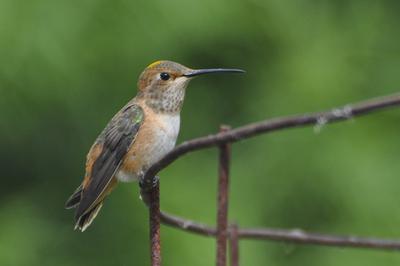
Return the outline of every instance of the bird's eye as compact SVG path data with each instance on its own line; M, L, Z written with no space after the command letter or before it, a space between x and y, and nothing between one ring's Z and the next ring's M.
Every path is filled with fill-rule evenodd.
M171 76L167 73L164 72L160 73L160 78L165 81L169 79L170 77Z

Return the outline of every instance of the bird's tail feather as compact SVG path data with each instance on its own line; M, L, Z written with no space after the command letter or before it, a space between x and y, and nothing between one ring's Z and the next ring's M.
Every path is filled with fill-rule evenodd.
M102 206L105 198L112 190L117 184L116 179L113 180L106 189L104 193L93 203L93 207L91 206L87 209L80 210L80 205L84 194L84 190L82 185L79 186L66 202L65 207L68 209L77 208L75 215L75 228L83 232L87 229L87 228L93 221L96 217Z
M77 229L81 231L81 232L85 231L95 218L100 210L102 206L103 202L100 202L93 208L87 212L83 215L78 218L75 225L75 230Z
M81 184L68 199L65 204L65 208L68 209L74 208L78 206L81 200L83 188Z

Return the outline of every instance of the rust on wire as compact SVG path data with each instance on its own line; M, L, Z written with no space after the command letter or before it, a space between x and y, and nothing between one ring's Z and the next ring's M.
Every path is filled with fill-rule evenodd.
M239 243L238 228L237 224L231 224L230 227L230 236L229 240L230 246L230 258L231 266L239 266Z
M161 253L160 230L160 197L159 193L160 193L159 181L156 186L148 192L149 194L149 212L150 228L151 262L151 266L161 266Z
M230 144L224 143L219 146L219 172L218 185L217 226L217 266L226 266L227 237L228 233L227 229L228 221L228 205L229 183L229 175L230 153ZM229 126L224 126L224 125L219 128L221 133L231 130Z
M237 142L241 140L253 137L260 134L266 134L272 132L290 128L316 125L322 120L327 124L340 121L350 120L356 117L392 107L400 106L400 93L395 94L343 106L330 109L329 111L312 113L283 117L279 117L245 125L225 132L194 139L184 142L176 147L159 161L151 166L145 174L144 180L150 179L173 162L187 153L202 149L220 145L224 143L229 143Z
M161 212L161 221L164 225L168 225L182 230L194 233L205 236L213 237L216 236L216 228L190 220L186 219L173 215L169 214L165 212Z
M217 263L221 260L221 265L226 265L226 239L229 234L231 257L231 265L237 266L239 258L238 243L239 239L258 239L296 243L343 247L364 248L390 250L400 250L400 241L371 238L364 238L352 236L343 236L327 235L305 232L301 230L288 230L264 228L257 228L239 229L236 225L232 225L228 234L227 229L228 186L229 148L228 144L258 135L290 128L319 124L324 120L324 124L351 119L387 108L396 106L400 106L400 93L344 106L327 111L277 118L250 124L234 129L223 130L217 134L191 140L183 143L166 155L159 161L149 168L142 180L145 187L149 187L155 175L170 164L187 153L215 146L220 146L220 185L218 201L218 219L217 228L165 213L160 213L159 190L159 185L149 190L142 188L142 196L145 203L149 206L150 220L151 258L152 266L161 265L160 220L165 224L187 231L207 236L217 237L217 254L223 254L217 257Z
M238 228L238 239L254 239L274 241L311 245L334 246L338 247L361 248L380 250L400 250L400 240L362 237L354 236L341 236L306 232L298 229L260 228ZM216 236L216 228L180 217L162 212L162 219L163 223L181 230L186 231L205 236Z

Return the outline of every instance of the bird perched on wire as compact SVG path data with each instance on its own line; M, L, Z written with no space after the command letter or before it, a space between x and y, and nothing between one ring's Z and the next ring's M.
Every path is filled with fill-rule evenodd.
M180 123L180 113L185 94L185 90L190 80L199 75L218 72L245 72L239 69L221 69L223 68L194 70L172 61L156 61L148 66L141 74L139 78L137 95L124 106L111 120L98 137L87 154L86 171L83 181L66 202L65 208L76 208L75 218L76 222L75 228L84 231L92 222L101 208L104 200L110 193L119 181L126 182L139 180L150 166L159 160L166 154L174 148L179 131Z

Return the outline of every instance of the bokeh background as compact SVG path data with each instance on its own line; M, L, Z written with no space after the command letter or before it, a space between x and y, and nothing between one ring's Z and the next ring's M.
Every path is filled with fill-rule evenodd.
M217 67L239 67L247 70L247 75L212 75L196 79L189 87L183 110L181 132L178 142L216 132L221 123L237 126L271 117L322 110L371 97L398 92L400 82L400 3L396 1L359 0L355 1L204 0L200 1L100 1L0 0L0 160L1 164L0 243L0 265L149 265L147 210L138 197L137 184L121 184L107 201L96 221L85 233L73 232L73 212L62 209L64 201L81 181L86 153L96 137L114 113L136 94L136 78L148 64L159 59L170 59L194 68ZM400 238L400 162L400 110L393 109L322 128L318 134L312 127L282 131L237 143L233 148L230 211L230 218L243 226L295 228L327 233ZM210 149L186 155L162 172L161 205L164 210L210 224L215 224L217 150ZM240 242L240 265L394 265L400 263L400 253L297 245L248 240ZM162 226L163 265L214 265L215 243L210 239Z

